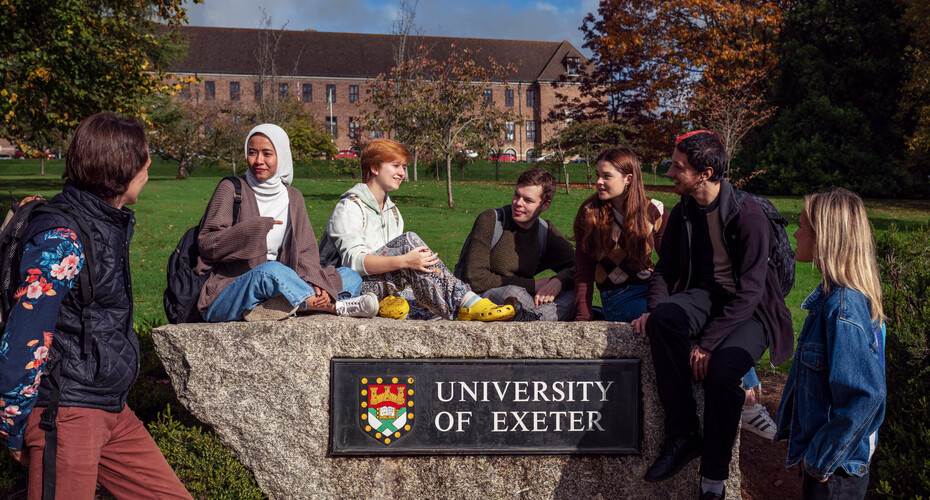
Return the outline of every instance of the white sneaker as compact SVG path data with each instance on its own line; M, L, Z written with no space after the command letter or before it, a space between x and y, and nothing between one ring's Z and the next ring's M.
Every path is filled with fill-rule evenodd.
M765 407L758 403L752 406L743 406L741 414L742 428L770 440L774 440L776 429L776 424L770 416Z
M337 315L344 316L362 318L373 318L378 314L379 308L379 302L376 295L372 293L366 293L361 296L337 301L335 305Z

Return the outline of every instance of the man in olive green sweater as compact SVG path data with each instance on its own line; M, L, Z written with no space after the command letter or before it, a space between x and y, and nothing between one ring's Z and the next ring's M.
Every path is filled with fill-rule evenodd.
M539 169L532 169L522 173L517 182L511 204L502 208L486 210L478 216L464 246L454 273L471 286L473 291L498 304L508 302L517 309L513 321L545 320L550 321L573 319L574 285L575 271L573 246L551 222L541 220L540 216L551 204L555 188L555 180L549 172ZM538 273L551 269L557 274L553 277L536 279Z

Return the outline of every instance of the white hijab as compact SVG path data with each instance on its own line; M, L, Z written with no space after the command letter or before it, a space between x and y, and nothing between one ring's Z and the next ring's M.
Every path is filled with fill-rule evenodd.
M245 154L248 159L248 143L250 138L258 133L268 137L274 147L277 160L277 166L274 175L265 181L261 181L254 176L250 170L246 173L246 181L255 193L260 215L264 217L271 217L284 223L274 225L266 237L268 260L277 260L279 252L284 242L289 225L289 198L286 187L293 181L293 165L288 136L282 128L274 124L262 124L253 128L249 133L245 141Z

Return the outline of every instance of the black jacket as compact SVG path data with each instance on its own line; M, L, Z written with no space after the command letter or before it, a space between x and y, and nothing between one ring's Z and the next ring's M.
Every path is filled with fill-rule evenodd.
M82 308L77 301L80 296L80 280L75 280L75 284L60 307L48 364L49 372L56 363L61 363L61 382L60 405L92 408L110 411L120 411L124 407L129 389L137 377L139 368L139 344L133 325L133 301L129 262L129 248L135 222L133 211L126 208L117 209L67 181L64 190L51 201L71 204L92 234L93 241L80 240L81 246L94 245L95 256L95 298L91 306L93 336L90 352L82 360L80 339ZM52 214L41 214L31 221L26 233L31 238L50 229L74 226L66 219ZM40 384L37 406L47 406L53 377L45 376Z
M777 365L792 357L794 336L791 316L782 296L776 271L767 262L775 243L768 218L759 204L747 196L738 204L731 184L723 179L719 196L719 211L722 223L724 245L731 262L737 289L735 298L724 306L722 314L711 318L706 325L698 342L702 348L712 351L737 327L755 314L762 322L767 334L772 363ZM650 284L648 299L648 311L672 293L693 287L691 243L689 220L704 216L692 197L685 195L671 211L659 259Z

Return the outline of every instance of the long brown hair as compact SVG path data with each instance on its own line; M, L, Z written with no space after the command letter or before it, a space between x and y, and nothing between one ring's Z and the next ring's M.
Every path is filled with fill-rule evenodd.
M620 242L623 246L629 262L639 267L646 267L650 261L647 250L650 228L647 211L650 201L646 195L642 179L640 163L635 153L627 147L620 146L605 150L598 157L596 163L607 162L623 175L632 175L632 179L622 195L623 201L623 231ZM611 209L611 200L601 201L595 193L583 202L580 206L574 222L574 237L579 249L599 260L618 244L611 238L612 226L615 219Z

